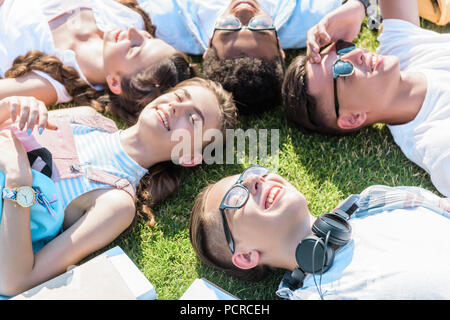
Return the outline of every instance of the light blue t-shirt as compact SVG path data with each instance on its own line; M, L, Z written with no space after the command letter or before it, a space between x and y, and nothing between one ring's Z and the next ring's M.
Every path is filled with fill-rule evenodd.
M319 299L318 287L321 291L325 300L345 300L349 299L376 300L450 299L450 200L438 197L421 189L422 194L432 197L436 206L423 205L421 198L410 197L405 199L406 207L392 206L381 206L376 210L358 210L349 221L352 228L352 242L337 250L333 266L322 275L320 285L320 275L315 275L316 285L312 275L306 275L303 287L292 291L282 281L277 292L281 298L306 300Z
M207 48L214 29L215 22L231 1L229 0L137 0L140 5L149 15L156 28L156 35L179 50L191 54L202 54ZM341 0L259 0L262 9L272 17L283 49L306 47L306 34L309 29L320 21L324 15L341 5Z

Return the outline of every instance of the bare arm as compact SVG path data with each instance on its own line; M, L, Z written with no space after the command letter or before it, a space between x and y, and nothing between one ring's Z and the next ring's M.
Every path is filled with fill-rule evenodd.
M399 19L407 21L412 23L418 26L420 26L419 12L418 7L417 0L394 0L396 1L388 0L380 0L380 6L381 12L383 19Z
M117 189L96 190L92 194L95 198L95 205L91 208L75 223L34 255L34 264L20 269L20 274L15 271L13 280L0 275L0 284L3 280L8 282L0 290L0 294L18 294L50 279L66 271L69 266L75 264L88 255L100 249L110 243L124 231L131 223L135 214L135 208L133 200L126 192ZM30 255L29 251L15 245L15 241L10 241L11 247L2 249L7 252L2 253L3 261L9 257L18 256L18 252ZM17 266L9 264L9 269L17 271ZM21 259L31 260L30 256ZM10 237L16 237L12 231ZM5 288L7 292L2 292Z
M365 15L365 10L363 4L358 0L349 0L343 5L324 16L317 25L313 26L308 32L307 37L307 55L312 63L318 63L322 60L319 52L319 48L339 39L349 41L353 41L360 31L360 27ZM380 4L382 15L384 19L401 19L410 22L419 26L420 24L418 9L417 0L380 0Z
M10 200L3 200L3 207L2 218L0 222L0 294L10 295L7 280L15 276L13 273L21 274L25 270L33 266L33 253L31 244L30 223L30 209L22 207ZM14 188L24 186L31 186L32 180L32 175L30 165L26 156L26 152L21 144L11 131L5 130L0 133L0 170L5 176L5 187ZM17 248L21 254L13 253Z
M47 106L54 105L57 101L57 95L56 91L50 83L49 81L33 72L31 72L21 77L15 78L0 79L0 100L8 97L15 96L29 96L34 97L39 100L43 102Z

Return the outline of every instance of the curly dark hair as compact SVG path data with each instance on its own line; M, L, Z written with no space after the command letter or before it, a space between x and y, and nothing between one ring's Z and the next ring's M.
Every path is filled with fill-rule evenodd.
M284 75L284 63L282 59L278 57L271 61L250 57L243 56L229 59L219 59L214 48L212 48L206 52L203 62L203 75L208 79L221 83L224 88L232 93L240 114L253 114L260 113L281 104L281 87Z

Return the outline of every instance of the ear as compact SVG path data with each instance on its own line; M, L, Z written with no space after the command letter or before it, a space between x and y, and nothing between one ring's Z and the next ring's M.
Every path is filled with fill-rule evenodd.
M203 158L202 154L198 154L193 156L186 155L188 156L182 156L179 160L179 165L186 167L192 167L201 164L203 160Z
M281 44L280 39L281 38L277 37L278 44L280 49L280 53L283 60L285 60L286 56L284 50L283 51Z
M235 252L232 257L232 261L235 266L241 269L246 269L244 270L250 269L255 267L259 264L260 260L260 253L256 250L252 250L248 252L236 251Z
M119 95L122 93L121 84L121 80L120 76L114 76L109 74L108 76L107 74L106 80L109 88L114 94Z
M344 114L340 115L338 119L337 120L337 124L339 128L344 129L355 129L363 126L365 123L367 119L367 113L365 112L357 112L359 113L354 113Z

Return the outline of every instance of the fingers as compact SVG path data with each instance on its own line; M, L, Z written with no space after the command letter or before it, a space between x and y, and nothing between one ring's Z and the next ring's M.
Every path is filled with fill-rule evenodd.
M15 122L19 111L20 106L17 98L13 97L9 99L11 99L10 106L10 117L13 122Z
M40 114L39 113L40 110L38 109L40 108L39 103L37 100L31 100L29 101L30 109L27 121L27 133L30 135L36 123L38 122Z
M23 101L26 99L23 99L20 103L20 113L18 126L20 130L23 130L27 121L28 121L29 116L30 112L30 107L29 102L27 102Z
M0 101L7 104L10 111L10 117L13 122L16 122L18 119L18 126L19 130L23 130L26 128L28 135L32 135L31 134L37 125L39 134L43 134L42 133L44 129L56 130L57 129L56 125L48 122L48 112L47 108L43 102L33 97L10 97Z
M54 124L52 123L47 121L45 128L49 130L56 130L59 128ZM41 128L38 129L41 130Z
M320 63L321 59L320 52L320 48L325 45L331 43L331 37L327 31L326 26L326 22L322 21L316 25L309 30L307 36L307 55L311 63Z
M318 34L320 41L320 46L323 46L327 44L331 41L331 38L326 29L325 24L321 23L318 26Z
M38 100L37 102L38 106L38 117L36 120L38 123L38 130L39 134L42 134L43 130L47 127L48 117L48 112L46 107L44 103L43 102ZM32 127L30 122L31 122L32 118L31 120L30 118L29 127L31 126Z

